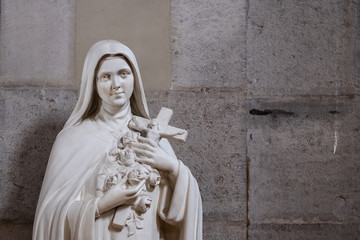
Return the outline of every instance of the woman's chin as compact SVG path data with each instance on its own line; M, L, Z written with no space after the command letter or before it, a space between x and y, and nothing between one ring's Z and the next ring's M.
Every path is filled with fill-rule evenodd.
M112 106L114 107L118 106L116 107L121 107L125 105L130 101L125 95L121 94L117 95L110 96L112 97L106 101L107 104ZM104 100L103 101L104 103Z

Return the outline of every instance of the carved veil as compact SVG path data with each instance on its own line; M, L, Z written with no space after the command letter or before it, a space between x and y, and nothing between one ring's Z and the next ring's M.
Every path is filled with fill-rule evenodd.
M133 94L130 100L132 112L135 115L149 118L148 109L139 68L135 57L131 50L126 46L119 42L114 40L104 40L98 42L91 47L86 57L83 69L81 83L79 98L77 103L71 115L67 121L64 128L65 129L71 126L75 125L81 121L83 116L92 100L93 93L95 90L93 85L95 74L95 70L102 57L106 55L121 55L125 57L131 65L135 77L134 82L134 89Z

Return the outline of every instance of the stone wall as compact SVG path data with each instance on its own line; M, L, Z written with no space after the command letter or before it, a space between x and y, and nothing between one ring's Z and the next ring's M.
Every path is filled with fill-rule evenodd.
M172 75L171 89L158 91L147 90L147 97L152 116L156 115L162 105L174 109L173 124L189 130L189 138L185 144L173 144L176 153L189 167L198 181L203 198L204 216L204 240L255 239L313 239L358 239L360 235L360 164L358 154L360 150L360 98L359 94L360 74L360 6L358 1L342 0L285 1L251 0L202 1L172 0L170 8ZM75 8L82 1L68 0L57 3L38 0L32 2L3 0L1 4L0 76L0 234L6 239L30 239L35 208L52 143L75 105L78 93L74 67L76 49ZM27 6L18 13L20 2ZM58 31L51 35L55 23Z

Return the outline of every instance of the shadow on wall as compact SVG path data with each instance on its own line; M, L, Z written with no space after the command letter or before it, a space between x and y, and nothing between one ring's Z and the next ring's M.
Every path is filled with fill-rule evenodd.
M51 114L48 112L42 112L36 119L32 119L26 126L21 126L22 130L17 133L19 133L17 137L18 141L11 149L8 159L8 178L5 184L7 192L7 197L4 208L6 212L2 218L12 223L25 224L32 224L36 209L37 202L51 149L57 135L60 131L65 123L64 116L71 114L67 111L57 110L55 114Z

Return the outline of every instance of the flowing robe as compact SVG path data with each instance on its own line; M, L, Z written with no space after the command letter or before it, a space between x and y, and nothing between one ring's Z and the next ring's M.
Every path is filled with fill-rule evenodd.
M58 134L51 153L39 198L34 224L33 235L33 240L66 240L75 239L80 240L84 239L88 240L97 239L110 240L121 239L149 239L153 240L162 239L178 239L183 240L202 239L202 210L201 199L197 183L186 166L180 162L178 177L172 185L168 181L164 181L153 191L153 200L150 209L145 213L144 228L136 230L136 234L128 238L126 231L116 231L109 226L115 209L102 214L99 218L95 218L97 201L95 185L97 173L114 138L111 132L105 131L98 126L94 120L86 120L80 124L64 130ZM173 151L166 140L160 142L159 146L173 156Z

